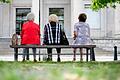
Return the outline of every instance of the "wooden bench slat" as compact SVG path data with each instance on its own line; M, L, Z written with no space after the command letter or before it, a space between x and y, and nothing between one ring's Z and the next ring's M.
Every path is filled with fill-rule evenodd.
M41 54L37 53L35 54L38 55L47 55L49 54L39 53ZM62 53L60 55L74 55L72 54ZM25 53L18 53L18 55L23 55ZM52 55L59 55L57 53L52 53ZM81 55L78 53L76 53L76 55ZM30 53L29 53L29 55L34 55ZM82 55L87 55L85 53ZM90 55L89 53L88 55Z
M10 45L11 48L95 48L97 46L95 45Z

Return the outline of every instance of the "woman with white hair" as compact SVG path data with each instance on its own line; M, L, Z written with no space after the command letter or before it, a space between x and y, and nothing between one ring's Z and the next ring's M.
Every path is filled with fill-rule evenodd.
M43 45L60 45L61 30L61 26L58 21L58 16L54 14L51 14L48 19L49 21L50 22L46 24L44 28L44 36ZM48 48L47 50L48 56L47 61L52 61L52 48ZM60 58L61 48L56 48L58 56L57 61L60 62Z
M26 17L27 18L27 22L24 23L22 27L21 36L21 44L24 45L40 45L40 26L38 24L34 23L34 19L35 17L33 13L28 13ZM30 49L26 48L22 51L24 52L23 59L24 62L25 60L25 55L30 55L29 54L29 50ZM33 50L33 54L34 62L38 61L36 59L36 48L31 49ZM29 60L29 57L27 56L27 60Z

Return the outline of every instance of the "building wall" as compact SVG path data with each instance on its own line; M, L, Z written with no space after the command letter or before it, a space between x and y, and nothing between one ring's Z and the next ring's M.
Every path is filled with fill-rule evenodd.
M44 25L47 21L49 13L48 12L48 7L59 7L64 6L66 9L65 16L66 14L65 21L66 21L65 25L69 25L65 27L66 33L67 31L67 36L70 38L72 38L74 26L75 23L78 22L77 18L79 14L80 13L85 12L85 5L87 4L91 4L91 0L40 0L40 13L41 31L43 37L43 29ZM13 0L13 3L11 4L0 4L0 38L4 38L3 37L7 38L11 37L14 32L15 34L15 26L16 12L16 8L32 8L32 12L34 12L36 16L35 22L39 23L39 4L39 0ZM99 17L100 17L100 21L98 25L100 25L100 27L96 28L92 28L91 26L91 37L94 38L119 38L120 36L120 19L117 17L120 17L120 7L119 3L115 9L110 8L102 9L98 12L100 12ZM93 18L95 18L94 15ZM95 23L97 22L92 22Z
M35 21L38 25L39 23L39 17L40 19L39 14L39 7L40 9L39 2L41 0L32 0L32 12L34 13L35 17Z
M106 17L107 21L106 19L106 29L107 27L106 32L106 37L114 37L115 23L115 9L111 8L107 8L106 11L106 15L107 13Z
M42 24L41 29L43 33L43 28L45 23L46 24L48 21L49 12L49 8L64 8L64 29L68 37L71 37L71 27L72 27L70 23L71 23L71 11L70 13L71 9L70 4L70 0L44 0L43 3L43 12L42 10L43 14L42 16L43 18L42 22L43 21L41 24Z
M115 28L114 26L115 31L114 32L115 38L120 38L120 17L119 19L120 15L120 4L116 4L115 15Z
M71 23L73 27L75 23L79 21L78 20L77 18L80 13L84 13L83 12L87 14L88 18L87 20L89 21L87 22L90 26L91 32L91 37L94 38L102 38L106 36L106 19L107 21L106 16L106 10L102 10L102 9L97 12L95 12L87 8L90 8L91 0L82 0L84 1L80 0L79 1L77 0L71 0L71 7L72 5L71 12L72 16L71 17ZM72 26L71 32L73 32L73 28ZM107 15L109 15L108 13Z
M71 35L73 36L74 25L77 21L78 23L78 17L80 13L84 12L84 5L82 0L71 0Z
M12 9L11 15L12 14L13 14L12 18L13 24L11 24L15 27L12 27L12 33L15 33L16 31L16 8L32 8L32 0L13 0L12 6L11 4L12 8L11 6Z
M13 0L12 5L12 6L17 7L29 7L27 6L31 7L32 5L32 0ZM35 0L35 1L36 1L37 0Z

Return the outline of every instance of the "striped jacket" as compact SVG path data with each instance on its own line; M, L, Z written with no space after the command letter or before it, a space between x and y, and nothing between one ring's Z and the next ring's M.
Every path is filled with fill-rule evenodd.
M44 33L43 44L47 45L52 44L57 44L57 45L61 43L61 34L62 36L61 31L61 25L58 23L52 22L47 24L46 24L44 28Z

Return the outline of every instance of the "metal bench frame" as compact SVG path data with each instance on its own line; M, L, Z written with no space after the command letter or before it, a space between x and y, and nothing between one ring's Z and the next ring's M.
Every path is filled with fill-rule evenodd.
M10 45L11 48L14 48L14 60L17 61L18 61L18 55L23 55L24 53L23 54L19 54L18 49L23 48L36 48L41 49L45 48L43 49L52 48L62 48L60 49L66 48L70 49L70 48L74 49L72 48L85 48L86 50L86 61L88 61L88 57L89 53L88 53L90 49L90 61L95 61L95 57L94 48L97 46L95 45ZM39 55L39 61L40 59L40 55L45 55L43 54L38 53L40 54L35 53L37 54L35 55ZM66 54L59 54L62 55L68 55ZM53 54L51 55L55 55L57 54ZM29 54L32 55L34 54Z

